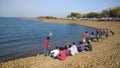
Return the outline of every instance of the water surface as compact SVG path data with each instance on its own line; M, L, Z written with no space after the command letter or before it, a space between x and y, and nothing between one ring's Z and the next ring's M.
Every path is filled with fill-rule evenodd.
M56 46L63 46L71 44L73 42L79 43L78 42L83 39L82 34L82 32L87 31L90 33L91 31L95 32L96 29L94 28L84 26L69 24L60 24L50 23L46 23L41 21L31 20L25 20L18 18L0 18L0 62L3 61L20 57L23 57L30 56L38 54L43 53L43 43L46 37L49 36L49 33L52 33L52 36L50 42L51 47L54 48Z

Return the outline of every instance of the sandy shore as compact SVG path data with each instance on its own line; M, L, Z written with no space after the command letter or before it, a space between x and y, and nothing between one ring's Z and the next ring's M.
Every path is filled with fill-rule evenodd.
M113 37L112 35L109 37L104 39L100 39L100 41L98 42L94 42L92 43L93 49L93 51L92 52L88 52L84 51L85 52L80 52L80 53L73 56L67 57L68 58L64 61L61 61L53 59L49 57L45 57L42 55L38 55L30 57L24 58L22 58L18 59L5 62L0 63L0 68L119 68L120 66L120 22L110 22L102 21L104 22L100 21L83 21L63 20L47 19L42 19L42 21L47 22L57 23L72 24L78 24L86 26L88 26L92 27L105 29L106 28L111 30L116 33L115 34Z

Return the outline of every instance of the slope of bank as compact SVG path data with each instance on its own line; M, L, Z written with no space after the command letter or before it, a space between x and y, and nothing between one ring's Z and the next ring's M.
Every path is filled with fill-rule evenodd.
M61 61L53 59L49 57L45 57L42 55L38 55L25 58L22 58L18 59L5 62L0 63L0 68L93 68L91 67L98 68L119 68L120 66L120 23L118 22L111 22L103 21L105 22L99 21L82 21L64 20L48 19L42 19L42 21L47 22L56 23L73 24L78 24L82 25L87 26L98 28L102 28L103 29L107 28L113 31L114 33L115 31L115 35L113 36L111 35L110 37L101 39L100 40L99 42L94 42L92 43L93 47L93 51L92 52L88 52L84 51L85 52L80 52L80 53L73 56L67 57L68 58L64 61Z

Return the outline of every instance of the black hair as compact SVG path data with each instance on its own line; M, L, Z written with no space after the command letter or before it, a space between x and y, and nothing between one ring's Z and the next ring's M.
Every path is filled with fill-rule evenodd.
M69 45L69 49L71 46L72 45Z
M56 46L55 49L58 49L58 46Z
M90 44L89 40L87 43Z
M84 32L87 33L88 33L88 31Z
M79 44L83 44L83 41L80 41Z
M48 39L50 39L50 37L45 38Z
M73 45L75 45L75 42L73 42Z
M63 47L58 48L61 50L63 50Z
M94 35L94 32L91 32L91 35Z
M67 49L67 46L63 47L66 49Z

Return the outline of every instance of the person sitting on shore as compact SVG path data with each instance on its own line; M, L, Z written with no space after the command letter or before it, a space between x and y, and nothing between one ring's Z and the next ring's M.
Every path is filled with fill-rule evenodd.
M77 46L76 45L74 41L72 47L74 49L74 53L77 54L78 52Z
M115 34L111 29L110 32L112 35L116 35Z
M70 45L69 44L69 49L72 55L76 55L75 54L74 48Z
M93 49L91 44L88 40L86 47L85 45L85 50L88 51L92 51Z
M70 51L67 46L63 47L66 49L64 49L66 56L72 56L72 55Z
M54 58L56 58L59 52L58 46L56 46L55 49L50 52L50 56Z
M95 41L94 38L95 40L94 32L91 32L90 40L94 42Z
M106 29L105 32L105 37L107 38L110 34L110 30Z
M78 46L77 47L79 52L80 52L84 51L85 47L84 46L83 41L80 41Z
M57 56L57 58L63 61L66 59L66 55L63 47L60 47L60 51Z
M99 29L99 33L101 37L103 34L103 29Z

